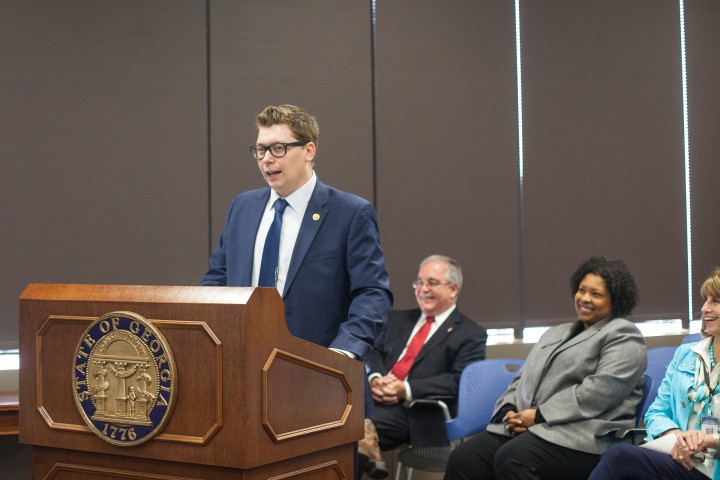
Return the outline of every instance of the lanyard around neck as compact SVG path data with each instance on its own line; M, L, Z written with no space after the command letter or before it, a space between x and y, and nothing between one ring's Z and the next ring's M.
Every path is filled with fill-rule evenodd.
M712 398L720 384L720 378L715 386L711 388L711 384L710 375L707 369L706 365L704 361L700 355L698 355L700 358L700 362L702 366L704 378L709 392L709 397L712 402Z

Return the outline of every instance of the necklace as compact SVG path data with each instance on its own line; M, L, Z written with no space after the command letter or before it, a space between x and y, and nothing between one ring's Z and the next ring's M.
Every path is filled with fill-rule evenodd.
M713 342L710 343L709 352L711 370L713 370L714 369L716 365Z

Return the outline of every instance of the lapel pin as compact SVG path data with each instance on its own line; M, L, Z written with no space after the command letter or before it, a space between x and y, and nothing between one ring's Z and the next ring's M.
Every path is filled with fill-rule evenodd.
M449 327L447 331L449 333L451 333L453 331L453 327Z
M316 213L314 213L312 217L314 221L318 221L320 219L320 215Z

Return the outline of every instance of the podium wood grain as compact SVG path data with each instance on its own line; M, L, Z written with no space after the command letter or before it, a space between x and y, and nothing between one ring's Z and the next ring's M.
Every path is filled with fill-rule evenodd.
M30 284L20 297L20 404L19 425L21 443L33 445L33 478L244 478L353 478L353 443L363 437L363 363L290 335L284 323L284 304L274 288L71 285ZM98 317L112 311L129 311L141 315L162 331L175 357L178 392L174 414L162 432L150 441L134 447L114 446L95 435L85 424L76 405L72 387L73 355L84 330Z

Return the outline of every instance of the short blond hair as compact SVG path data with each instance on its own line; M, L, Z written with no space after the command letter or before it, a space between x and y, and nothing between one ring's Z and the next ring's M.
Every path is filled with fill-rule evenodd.
M720 299L720 267L715 267L712 271L707 279L703 283L700 289L700 293L704 301L709 297ZM706 327L704 318L702 318L701 335L704 337L710 336L705 331Z
M257 116L256 123L258 127L268 127L280 124L287 125L299 141L313 142L317 147L319 132L319 126L315 118L302 108L292 105L285 104L278 106L268 106Z
M716 267L711 273L709 277L704 281L700 289L701 296L705 299L710 296L717 298L720 298L720 267Z

